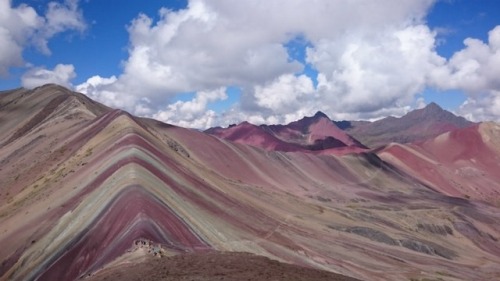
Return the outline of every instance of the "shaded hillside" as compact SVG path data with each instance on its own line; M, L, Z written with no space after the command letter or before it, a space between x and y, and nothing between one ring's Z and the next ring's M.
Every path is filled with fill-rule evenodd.
M192 264L207 281L222 267L225 281L243 277L258 280L260 273L276 277L294 273L323 276L324 270L363 280L496 280L500 278L500 252L499 167L492 163L500 158L499 127L496 123L451 132L449 138L437 137L435 141L416 145L389 146L376 152L365 152L343 155L272 151L228 141L203 133L133 116L124 111L109 109L61 87L49 85L31 91L20 89L2 96L0 114L0 280L71 280L123 275L134 276L137 265L146 274L152 271L168 279L179 274L194 274ZM458 176L469 177L460 188L449 189L459 179L451 175L459 168ZM238 251L254 254L245 265ZM391 147L412 152L398 154ZM441 145L447 148L446 153L439 154ZM311 124L308 135L316 134ZM291 279L301 279L303 275L292 275ZM249 273L254 265L256 277ZM266 258L288 264L269 262ZM481 180L472 180L478 174Z
M284 125L262 125L258 126L245 122L238 125L233 125L226 128L217 127L208 129L205 132L233 142L255 146L268 150L291 152L291 151L314 152L356 152L363 151L366 147L340 129L322 112L317 112L313 117L305 117L300 120Z
M462 117L456 116L450 112L444 110L435 103L430 103L424 108L412 111L405 115L399 118L389 117L373 122L359 121L344 121L336 122L337 125L366 145L373 148L393 142L402 143L407 143L424 140L431 138L448 131L459 128L464 128L475 124Z

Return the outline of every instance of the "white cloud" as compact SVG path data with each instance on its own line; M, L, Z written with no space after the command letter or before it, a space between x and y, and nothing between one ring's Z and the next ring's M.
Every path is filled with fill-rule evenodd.
M489 31L489 39L487 43L481 41L473 38L468 38L464 40L465 48L455 53L450 59L446 68L436 73L435 84L442 89L462 89L469 93L474 94L474 93L481 94L487 91L500 89L500 82L498 78L500 73L500 25Z
M260 107L267 108L276 112L277 113L284 113L283 110L287 108L287 111L296 111L301 107L300 100L306 100L313 97L307 97L313 95L314 91L313 83L310 78L304 75L296 76L291 74L287 74L279 77L264 87L260 86L255 86L255 94L256 102Z
M492 91L482 96L470 97L459 107L458 113L462 115L468 119L474 121L483 121L487 120L500 122L500 91Z
M318 77L318 89L325 100L331 102L331 111L335 112L366 113L374 113L382 109L400 109L413 103L416 94L420 93L427 84L427 75L431 70L441 66L446 61L436 54L434 35L425 25L412 25L401 28L391 27L380 30L369 30L352 34L347 34L334 40L324 40L312 48L308 48L307 60L315 65L320 73Z
M210 103L227 99L226 88L220 88L213 91L203 91L197 92L194 98L190 101L178 101L167 106L165 110L160 110L153 115L153 118L166 122L184 127L204 129L213 126L217 117L215 112L212 110L207 110L207 105Z
M34 34L35 30L43 24L43 19L37 15L34 9L26 5L21 5L12 9L10 0L0 0L0 75L4 76L8 74L9 68L13 66L21 66L23 62L22 55L22 51L29 38Z
M172 97L181 92L190 92L204 90L211 90L234 84L242 84L251 85L264 82L282 74L301 70L300 64L296 62L289 62L287 52L278 39L268 42L262 38L245 33L238 27L234 28L233 23L227 19L227 15L221 13L202 1L191 1L187 9L175 12L165 9L160 9L160 19L156 22L142 14L132 21L128 29L130 37L129 57L124 64L124 71L118 78L116 82L129 95L135 95L139 92L156 102L168 102Z
M23 87L31 89L45 84L52 83L58 84L67 87L71 87L71 81L76 75L75 70L73 65L58 64L51 70L39 67L32 68L27 71L21 78L21 82Z
M78 9L78 1L74 0L66 0L63 4L54 2L49 2L47 11L45 15L38 15L36 11L31 7L25 4L21 4L12 8L12 0L0 0L0 76L7 76L10 68L23 66L24 62L22 55L23 50L29 45L33 45L39 49L43 54L51 54L47 45L50 38L59 33L69 30L85 31L86 27L81 10Z
M138 114L156 117L173 123L199 127L208 124L225 122L223 118L231 121L252 120L257 123L288 122L321 110L336 119L375 119L387 115L402 115L422 104L419 94L427 87L465 90L469 95L469 102L460 112L467 112L478 98L477 93L486 94L499 89L500 57L500 27L491 31L488 44L472 38L465 40L466 47L447 60L436 53L436 33L425 24L425 16L434 1L407 0L403 1L355 1L298 0L293 2L255 1L192 0L186 9L173 11L161 8L157 22L142 13L127 26L130 38L128 59L124 63L124 71L116 78L95 80L92 87L77 87L91 96L112 106L117 106ZM219 116L211 111L206 111L205 94L230 86L237 86L243 89L241 100L233 109ZM298 74L304 69L304 64L290 58L284 45L298 36L308 41L306 63L318 71L317 87L309 77ZM198 92L194 100L173 102L176 95L185 92Z
M115 94L108 94L110 100L115 100L119 93L125 109L136 112L164 112L165 105L171 103L176 94L183 92L212 91L221 87L238 86L244 89L237 116L259 119L265 122L279 121L320 109L332 114L355 115L355 112L370 112L374 114L387 106L399 109L413 103L413 96L425 86L426 77L424 72L441 61L434 51L434 34L422 22L434 0L420 1L412 0L398 1L388 0L375 2L367 0L354 2L322 0L300 0L284 3L276 1L213 1L191 0L186 9L175 11L160 9L158 21L142 14L132 21L128 29L130 37L129 56L124 63L124 70L117 80L102 89ZM316 90L307 76L294 76L304 68L303 64L290 58L284 45L298 35L310 42L307 61L320 72L320 88ZM147 99L140 108L136 106L142 97Z
M297 76L292 74L285 74L268 83L263 86L258 85L254 87L252 98L257 106L257 110L256 114L249 114L248 117L252 119L257 123L286 123L297 120L306 115L314 114L319 109L316 102L318 95L314 87L312 80L306 75L301 75Z
M79 32L83 32L86 30L87 26L82 13L78 6L78 0L65 0L64 3L53 2L49 2L47 11L45 15L45 22L41 29L38 32L39 35L34 39L37 46L43 53L50 54L50 51L47 45L48 43L48 39L52 38L54 35L69 30L74 30Z
M105 104L112 107L117 108L127 108L130 104L135 102L136 99L130 100L125 98L119 94L119 90L114 89L114 85L117 79L114 75L108 78L105 78L97 75L90 78L85 82L74 87L76 91L84 93L91 98L97 101Z
M465 48L457 52L452 56L444 67L437 69L433 72L432 83L437 87L444 90L455 89L464 91L468 98L458 111L460 113L472 120L500 120L500 80L497 78L500 77L500 26L497 26L489 32L488 42L483 42L477 39L471 38L464 39Z

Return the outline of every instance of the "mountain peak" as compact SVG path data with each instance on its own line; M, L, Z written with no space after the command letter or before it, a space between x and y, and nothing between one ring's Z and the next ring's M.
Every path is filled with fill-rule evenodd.
M444 111L444 109L434 102L431 102L423 108L424 111L429 112L437 112Z
M321 151L330 150L341 147L343 152L364 150L366 147L342 130L338 128L332 120L320 110L312 116L306 116L299 120L285 125L268 125L264 124L257 126L244 121L238 125L226 129L222 128L212 128L205 131L205 132L230 141L259 147L267 150L282 151L297 151L315 153Z
M406 143L419 141L435 137L443 133L454 129L467 127L475 124L442 108L438 104L431 102L425 107L420 109L414 110L399 118L392 117L387 117L383 119L354 128L349 128L348 132L363 143L371 147L383 145L391 142Z
M329 117L324 113L320 111L317 111L313 117L316 118L328 118L329 120Z
M430 102L427 106L426 104L426 107L431 108L441 108L438 104L434 102Z

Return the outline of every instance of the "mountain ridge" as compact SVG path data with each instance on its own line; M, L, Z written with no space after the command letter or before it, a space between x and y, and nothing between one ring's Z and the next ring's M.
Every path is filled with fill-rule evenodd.
M344 129L348 133L352 135L366 145L372 148L385 145L392 142L403 143L409 143L417 141L423 141L427 139L435 137L445 132L460 128L465 128L477 124L467 120L463 117L454 115L453 113L443 109L436 103L432 102L425 107L411 111L399 118L390 116L373 122L363 121L342 121L338 122Z
M63 92L73 96L70 90L43 86L35 90L17 90L7 99L19 101L0 108L0 130L0 226L0 280L68 280L100 278L101 273L116 272L131 276L131 264L166 276L164 259L171 256L200 266L200 274L214 272L230 280L237 279L234 272L217 271L224 253L246 252L287 263L294 268L302 267L339 273L358 280L461 279L495 280L500 274L499 224L500 176L500 126L495 123L485 123L462 129L455 129L425 141L408 144L393 143L377 149L345 154L266 150L258 147L229 141L201 132L131 115L127 112L69 98L61 102L54 101L51 111L10 142L6 142ZM241 264L245 263L245 256L235 254L231 257ZM283 269L275 268L275 277L286 273ZM206 252L212 253L208 262L204 257ZM0 104L5 105L8 101L0 96Z
M263 124L258 126L245 122L225 128L217 127L205 130L205 132L227 140L239 143L256 146L268 150L272 150L290 152L294 151L309 152L325 152L338 153L359 152L367 149L364 145L337 127L326 114L319 111L314 115L310 117L306 116L301 119L285 125L267 125ZM254 133L246 133L245 130L250 130Z
M354 148L352 152L358 152L369 147L374 148L394 142L401 143L408 143L426 140L455 129L468 127L476 124L443 109L432 101L426 107L414 110L399 118L390 116L373 122L367 121L334 121L321 111L316 112L313 116L306 116L298 120L285 125L269 125L263 124L256 127L263 129L256 133L256 128L252 129L256 135L260 135L265 141L250 139L243 131L251 124L245 121L237 125L232 125L226 128L219 127L209 128L204 132L232 141L257 146L268 150L291 151L311 151L324 150L349 147ZM313 125L321 122L324 126L312 133ZM307 135L312 142L305 139L301 135ZM314 140L320 141L318 145L314 146ZM273 140L278 143L273 145ZM325 131L330 132L325 135Z

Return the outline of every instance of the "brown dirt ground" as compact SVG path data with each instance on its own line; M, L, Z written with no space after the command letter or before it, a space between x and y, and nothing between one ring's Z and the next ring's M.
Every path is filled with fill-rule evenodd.
M185 254L169 257L158 258L150 257L144 262L138 263L124 264L111 268L102 270L91 276L88 276L85 280L99 281L108 280L119 280L126 281L139 280L143 281L158 280L166 281L171 280L209 281L250 280L304 280L353 281L360 280L330 272L307 268L279 262L268 258L247 253L225 252L206 252L202 253L195 253Z

